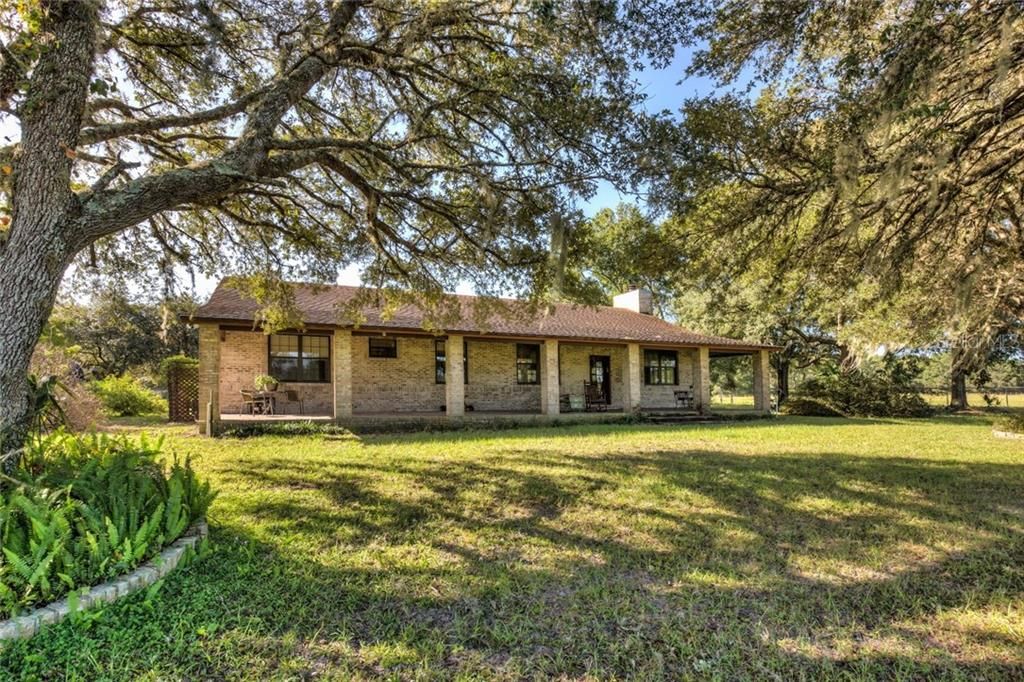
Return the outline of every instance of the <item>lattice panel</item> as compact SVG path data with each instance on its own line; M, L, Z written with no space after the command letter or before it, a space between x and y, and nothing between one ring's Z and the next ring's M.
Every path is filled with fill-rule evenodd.
M199 403L198 399L199 379L198 366L176 366L171 369L168 376L168 391L169 421L174 422L192 422L197 420L199 416Z

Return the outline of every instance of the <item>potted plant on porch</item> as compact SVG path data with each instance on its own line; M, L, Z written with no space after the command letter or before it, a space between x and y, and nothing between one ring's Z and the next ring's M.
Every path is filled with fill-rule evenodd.
M277 379L270 375L263 374L255 376L254 383L257 390L262 391L276 391L278 387L278 383Z

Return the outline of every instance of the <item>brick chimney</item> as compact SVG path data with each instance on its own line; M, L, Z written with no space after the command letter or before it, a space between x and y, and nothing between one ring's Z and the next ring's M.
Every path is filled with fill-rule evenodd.
M651 291L641 288L635 288L631 290L617 295L613 297L613 306L617 308L622 308L649 315L653 315L653 304Z

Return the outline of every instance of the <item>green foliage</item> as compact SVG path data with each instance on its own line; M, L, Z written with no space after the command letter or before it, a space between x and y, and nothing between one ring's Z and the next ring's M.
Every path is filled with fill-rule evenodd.
M165 379L174 370L181 367L197 367L199 363L197 358L179 354L173 355L163 359L160 364L160 375Z
M69 391L61 382L58 377L50 375L40 377L30 373L29 378L30 397L31 432L37 434L52 430L64 424L67 419L65 412L60 400L61 394L65 394Z
M0 492L0 616L6 617L24 608L56 599L64 594L131 570L182 534L189 525L204 516L215 496L208 483L198 479L189 461L175 458L167 466L159 460L163 440L154 442L102 435L79 437L60 431L32 441L10 488Z
M196 449L201 469L219 488L212 556L168 577L146 608L144 592L109 606L88 630L69 622L0 650L0 676L20 680L534 679L651 680L1019 680L1024 556L1018 501L1024 499L1024 442L991 438L988 418L968 415L883 422L799 418L694 426L604 425L376 437L340 442L318 438L233 440L199 439L176 426L161 427L171 445ZM780 633L809 648L806 655L776 641Z
M866 365L855 370L841 371L833 367L825 370L817 377L806 381L798 387L791 399L797 403L786 410L802 410L827 409L840 414L850 416L893 417L922 417L931 415L934 411L921 396L915 380L920 373L921 362L915 357L889 357L880 362ZM790 414L811 414L811 412L791 411Z
M1024 115L1018 84L1024 72L1024 14L1019 3L880 2L843 4L796 0L782 3L722 3L696 20L706 45L698 49L689 72L744 86L750 78L757 97L740 96L731 88L683 104L681 162L671 176L674 191L667 192L689 224L681 241L711 255L691 268L706 272L716 288L727 288L753 270L773 290L797 273L801 286L770 298L806 311L860 359L869 356L879 344L920 347L943 341L961 344L968 372L1007 328L1017 325L1024 282L1020 275L1024 215L1019 194L1024 168L1024 137L1018 134ZM800 302L805 286L813 290L823 284L836 314ZM1013 140L995 150L990 140Z
M780 408L780 413L793 416L843 417L845 415L824 401L814 398L799 395L795 395L787 399Z
M110 376L94 381L90 385L92 390L100 399L106 411L116 416L134 416L166 412L167 408L166 401L156 393L146 387L137 379L129 374L119 376Z
M995 426L1000 430L1015 433L1019 433L1024 434L1024 413L1020 412L1015 412L997 419Z
M351 431L343 427L333 424L308 421L276 423L272 422L247 424L221 431L220 436L228 438L247 438L266 435L283 436L305 436L312 435L353 436Z
M278 384L278 380L270 375L263 374L255 376L254 380L254 386L259 390L266 390L269 386L274 386Z
M196 354L198 347L197 330L179 321L178 314L190 312L195 304L188 298L167 299L159 301L131 299L111 284L91 292L89 303L64 302L55 306L42 337L53 346L63 349L96 378L122 374L128 371L156 373L164 357L173 354ZM76 288L79 292L89 282L82 282Z
M597 302L608 303L613 295L641 286L652 292L655 307L661 311L666 310L680 270L685 264L681 247L676 239L675 222L671 219L659 223L643 213L638 207L630 204L620 204L613 209L603 209L576 229L570 255L570 275L566 290L580 300L595 298L587 292L587 284L595 285L603 295Z

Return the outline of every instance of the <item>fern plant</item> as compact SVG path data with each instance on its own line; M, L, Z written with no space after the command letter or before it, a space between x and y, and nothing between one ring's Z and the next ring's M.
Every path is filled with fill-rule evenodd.
M173 458L168 467L159 459L163 442L104 435L76 437L60 431L31 442L18 475L19 485L0 497L0 616L5 617L34 604L47 602L82 586L91 585L134 568L182 534L189 525L204 516L215 495L208 484L197 477L188 459Z

